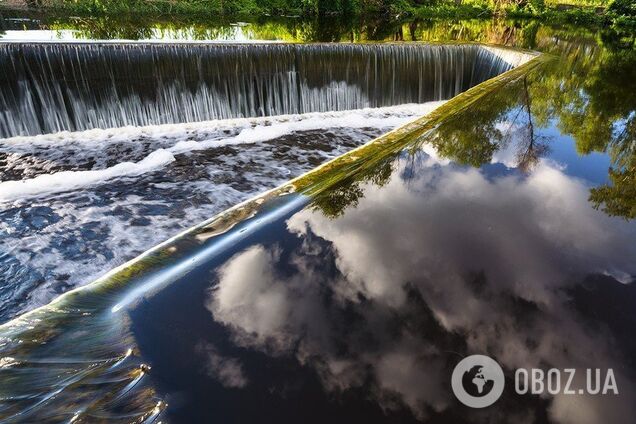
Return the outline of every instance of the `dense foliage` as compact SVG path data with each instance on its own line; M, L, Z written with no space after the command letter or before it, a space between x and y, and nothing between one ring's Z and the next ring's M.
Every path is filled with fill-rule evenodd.
M160 15L168 14L173 15L224 16L282 16L349 15L375 15L393 19L405 16L448 18L484 18L494 15L506 15L512 17L534 17L553 22L609 24L618 23L636 27L636 2L632 0L26 0L29 4L56 9L80 15L114 15L136 13Z

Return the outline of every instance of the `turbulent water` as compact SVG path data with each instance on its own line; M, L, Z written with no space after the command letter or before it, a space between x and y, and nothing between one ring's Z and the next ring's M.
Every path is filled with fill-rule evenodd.
M130 125L141 126L232 118L360 109L447 99L512 67L510 61L499 51L474 45L323 45L246 45L182 44L106 44L92 43L50 44L0 43L0 62L4 68L0 80L0 137L43 134L67 130L73 131L97 128L112 128Z
M19 312L46 303L54 296L82 283L86 283L167 238L253 195L273 187L361 144L435 107L438 102L426 104L330 113L324 113L136 128L124 128L11 139L0 146L0 230L4 235L0 240L0 320L4 321Z

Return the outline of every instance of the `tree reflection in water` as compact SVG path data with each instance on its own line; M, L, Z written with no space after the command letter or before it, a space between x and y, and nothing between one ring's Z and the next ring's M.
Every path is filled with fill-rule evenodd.
M435 131L419 140L419 146L432 146L438 156L462 165L480 167L494 161L496 156L512 151L514 159L505 164L523 173L531 173L543 158L550 159L551 146L571 138L579 155L583 156L598 153L608 156L611 164L605 181L600 185L591 187L589 198L592 206L610 215L632 219L636 217L636 50L618 44L604 45L577 42L559 41L558 46L546 49L559 54L559 58L489 94L479 101L445 119ZM391 160L387 158L382 165L348 178L318 197L314 202L329 216L338 217L348 205L356 205L363 194L358 183L370 181L383 186L390 176Z

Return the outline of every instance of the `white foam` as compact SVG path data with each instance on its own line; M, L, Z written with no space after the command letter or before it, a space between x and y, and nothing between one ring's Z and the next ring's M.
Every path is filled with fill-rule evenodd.
M105 169L78 171L64 171L51 174L40 175L34 178L18 181L10 181L0 182L0 202L8 202L41 195L69 191L101 183L118 177L139 175L162 167L175 160L172 153L162 148L153 152L139 162L124 162Z
M299 115L288 115L269 118L268 120L259 122L252 126L242 129L238 135L222 139L213 139L196 142L192 140L182 141L168 149L174 153L182 153L188 151L202 150L229 145L257 143L276 139L295 132L337 128L393 128L405 123L417 116L426 114L444 102L430 102L419 105L404 105L396 107L358 110L342 112L316 113L311 113Z
M119 177L139 175L162 168L175 160L174 155L193 151L210 149L229 145L252 144L276 139L295 132L336 128L360 128L391 129L432 111L445 102L440 101L421 104L411 104L381 108L373 108L348 111L286 115L270 117L237 119L184 124L175 124L138 128L130 127L106 130L92 130L74 133L60 133L52 135L29 137L18 137L8 140L1 150L9 152L13 146L22 151L46 147L53 149L59 148L62 142L77 144L81 140L86 140L93 146L100 148L106 141L129 139L139 136L169 137L174 143L172 146L155 150L139 162L125 162L103 169L76 171L65 171L41 175L27 180L0 182L0 202L11 202L28 198L80 189L102 183ZM199 130L204 134L209 133L212 128L215 132L213 138L201 141L186 140ZM242 128L238 134L223 138L217 130L238 128ZM80 142L76 147L87 147L85 143Z
M74 132L64 131L56 133L31 136L19 136L3 139L2 151L13 151L18 149L22 152L29 147L58 147L69 144L78 144L97 146L109 143L133 140L144 137L149 138L172 138L182 140L189 136L239 128L250 128L256 126L267 126L279 123L314 119L322 120L322 124L317 123L313 126L329 127L330 121L337 122L339 118L347 119L348 116L369 119L369 124L374 125L373 118L386 119L396 119L426 114L445 102L435 101L421 104L408 104L377 108L370 108L333 112L315 112L302 114L259 117L226 119L174 124L167 124L135 127L131 126L103 129L94 129ZM391 126L390 122L382 127Z

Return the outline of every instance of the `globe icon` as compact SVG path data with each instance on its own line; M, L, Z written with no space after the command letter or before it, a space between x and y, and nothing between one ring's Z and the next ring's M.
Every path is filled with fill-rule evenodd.
M484 355L475 354L464 358L454 368L451 379L451 384L453 392L459 401L465 405L474 408L484 408L489 406L498 400L503 393L505 384L505 379L502 368L496 361L489 357Z
M470 396L479 397L485 396L491 391L494 386L494 380L487 375L484 374L484 367L481 365L475 365L463 373L461 382L464 389Z

